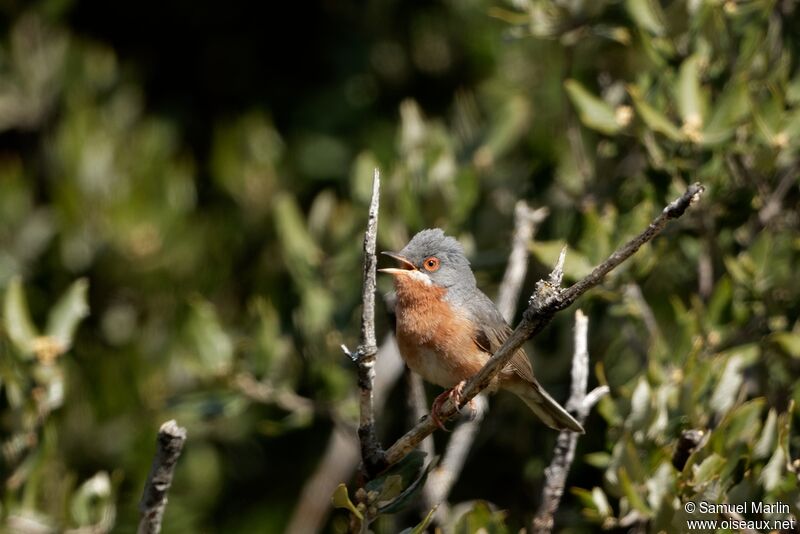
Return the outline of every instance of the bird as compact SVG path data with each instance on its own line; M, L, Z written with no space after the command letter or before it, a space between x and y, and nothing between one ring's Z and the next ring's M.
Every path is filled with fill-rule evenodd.
M439 228L420 230L400 252L381 252L397 262L397 266L378 270L393 277L394 293L395 334L400 353L407 366L425 380L447 389L432 403L431 418L441 428L445 428L437 415L439 407L449 396L459 407L462 390L467 380L477 373L513 331L489 297L479 289L462 245ZM547 427L584 433L582 425L548 394L534 376L533 369L524 349L520 348L488 387L489 391L507 390L517 395Z

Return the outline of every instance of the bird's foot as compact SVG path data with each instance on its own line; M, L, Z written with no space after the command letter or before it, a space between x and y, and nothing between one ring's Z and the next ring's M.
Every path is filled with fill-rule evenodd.
M462 394L466 381L462 380L452 388L444 392L436 397L431 408L431 417L434 423L441 429L447 431L442 420L439 418L438 413L442 405L448 398L452 400L457 412L461 412L460 405L462 401ZM468 404L472 413L474 413L475 409L473 401L471 399Z

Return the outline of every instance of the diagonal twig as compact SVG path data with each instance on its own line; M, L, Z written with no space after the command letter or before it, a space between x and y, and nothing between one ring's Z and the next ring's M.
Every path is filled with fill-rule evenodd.
M138 534L158 534L161 529L161 525L167 502L167 494L172 482L175 467L182 451L187 436L186 429L178 426L175 420L171 420L164 423L159 430L157 442L158 447L150 472L148 476L139 506L141 517L138 529Z
M685 211L704 192L704 188L699 182L689 186L683 194L665 207L644 231L617 250L606 260L595 268L588 276L566 289L560 287L560 277L557 268L551 275L549 280L539 282L520 323L500 348L480 371L466 383L462 395L462 406L487 387L495 376L502 370L525 341L537 334L550 322L555 313L568 307L579 297L589 289L599 284L610 271L626 260L642 246L660 233L669 221L680 217ZM430 417L422 421L395 442L385 453L385 462L390 465L396 463L416 447L419 442L436 430L437 426ZM450 420L457 412L457 408L449 397L441 407L439 417L441 421Z

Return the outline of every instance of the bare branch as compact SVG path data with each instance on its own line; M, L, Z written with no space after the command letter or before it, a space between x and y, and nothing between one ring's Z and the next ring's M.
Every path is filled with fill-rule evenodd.
M599 284L610 271L626 260L642 246L659 234L670 220L680 217L685 211L704 192L704 187L698 183L692 185L678 198L666 206L644 231L617 250L605 261L594 269L588 276L565 290L547 281L539 281L522 320L506 341L481 370L467 382L462 394L462 405L466 403L489 385L492 380L505 366L525 341L537 334L547 325L555 314L569 306L579 297L589 289ZM399 439L386 451L385 461L389 464L396 463L417 446L420 441L437 429L437 425L429 417L418 424ZM454 416L457 410L451 399L447 399L441 407L439 418L444 421ZM550 275L551 280L558 278L558 268Z
M159 430L157 442L158 448L150 472L148 476L139 506L141 517L138 529L138 534L158 534L161 529L161 525L167 502L167 494L172 482L175 467L182 451L187 436L186 429L178 426L175 420L171 420L164 423Z
M377 261L376 252L380 188L380 172L375 168L373 180L373 189L364 241L363 285L362 290L362 314L360 342L356 352L351 352L346 346L342 346L343 351L357 364L360 395L360 418L358 432L361 448L362 459L367 473L377 473L385 467L384 455L375 432L373 400L373 386L375 378L374 368L377 351L374 323Z
M635 283L630 283L625 288L623 293L625 297L631 300L640 313L645 326L651 339L653 340L661 338L661 333L651 307L644 298L639 285Z
M305 482L285 532L289 534L302 534L321 531L331 508L330 497L337 485L342 481L351 478L360 461L359 444L350 428L343 425L337 425L332 432L320 461L313 473ZM393 336L387 336L379 349L375 365L376 377L374 385L374 409L376 413L381 413L390 391L402 374L404 365Z
M579 434L566 430L560 432L557 440L553 459L545 471L546 478L542 502L533 523L532 533L551 533L554 523L554 515L559 506L571 465L574 460L575 451ZM589 373L588 336L588 319L580 309L575 313L574 352L572 363L571 392L566 408L576 414L578 422L583 424L590 410L609 390L607 386L602 386L595 389L587 396L586 391Z
M515 207L515 227L512 242L512 248L504 275L500 285L496 302L498 309L506 320L510 323L517 308L517 303L528 267L528 246L534 235L539 224L547 217L549 210L545 207L533 210L525 201L518 201Z

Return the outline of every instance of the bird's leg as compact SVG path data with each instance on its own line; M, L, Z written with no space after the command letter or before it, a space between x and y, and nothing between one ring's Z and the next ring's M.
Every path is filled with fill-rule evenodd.
M460 405L462 401L462 394L466 381L462 380L452 388L444 392L436 397L431 408L431 418L438 427L444 430L447 430L438 415L438 413L443 403L449 398L451 399L458 412L461 413ZM475 410L474 405L471 399L469 403L470 409L474 412Z

